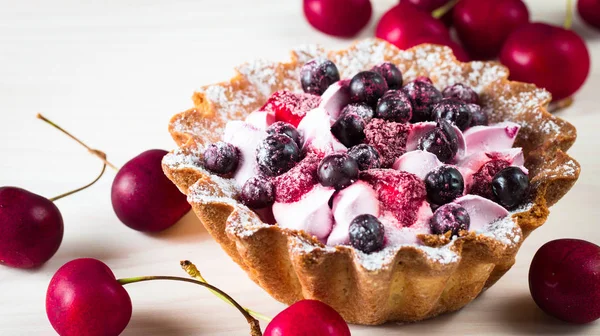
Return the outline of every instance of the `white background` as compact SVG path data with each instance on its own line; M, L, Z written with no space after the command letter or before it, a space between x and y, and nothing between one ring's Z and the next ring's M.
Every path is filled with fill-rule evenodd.
M16 185L49 197L85 184L99 171L101 164L75 143L35 118L40 111L94 147L106 151L110 160L119 166L146 149L155 148L172 149L174 145L167 131L168 120L175 113L192 106L190 95L200 85L228 79L235 65L254 58L286 59L289 48L299 44L320 43L331 48L346 46L352 41L334 39L312 30L302 16L300 0L174 1L163 0L95 1L89 0L15 1L1 0L0 5L0 185ZM193 214L189 214L173 228L156 235L146 235L130 230L117 220L110 205L110 186L114 173L109 171L97 185L79 194L57 202L65 221L65 237L59 252L41 270L23 271L0 267L0 335L54 335L45 315L44 301L47 284L56 269L69 260L80 257L91 257L103 260L121 277L153 274L186 276L178 266L179 259L191 259L199 266L207 278L244 304L273 317L283 306L262 291L231 261L206 232ZM417 324L351 328L354 335L451 334L561 334L600 335L600 323L582 327L570 326L547 317L537 309L529 295L527 281L528 266L534 252L543 242L560 237L580 237L600 244L600 207L598 203L600 164L598 145L600 118L600 33L584 27L577 18L574 26L588 41L593 60L592 72L573 106L559 115L577 126L580 138L569 153L581 162L583 169L579 182L553 210L548 222L525 242L514 268L494 287L460 312ZM133 285L127 288L134 302L134 313L125 335L248 335L248 329L241 315L199 287L180 283L153 282ZM564 13L564 0L528 1L534 19L561 24ZM395 0L376 1L374 18L362 37L372 36L376 20Z

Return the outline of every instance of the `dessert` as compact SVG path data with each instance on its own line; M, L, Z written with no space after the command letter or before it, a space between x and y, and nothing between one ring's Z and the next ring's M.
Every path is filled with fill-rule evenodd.
M184 192L199 218L222 247L256 282L278 300L290 304L302 299L318 299L333 307L350 323L377 324L389 321L415 321L462 308L509 270L524 238L547 219L548 208L568 191L579 175L579 164L565 153L575 140L575 127L545 111L551 95L532 85L507 81L508 71L498 63L483 62L459 63L448 48L425 44L403 51L381 40L368 38L343 51L329 52L314 46L296 49L289 63L261 62L242 65L232 81L204 87L193 96L196 107L172 117L170 131L180 148L164 158L163 167L168 177ZM240 150L239 166L232 175L211 173L202 165L204 149L222 140ZM304 65L327 64L326 58L337 68L339 79L319 95L300 81ZM402 76L402 81L392 71L378 71L393 64ZM279 102L294 96L294 104ZM274 119L288 123L274 125ZM270 180L261 184L254 179Z

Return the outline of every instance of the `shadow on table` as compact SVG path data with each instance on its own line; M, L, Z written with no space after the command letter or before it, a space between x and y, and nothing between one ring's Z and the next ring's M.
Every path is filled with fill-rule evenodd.
M198 241L205 239L210 239L210 235L192 210L183 217L172 227L162 232L156 233L148 234L149 237L176 242Z
M188 336L197 332L198 325L191 325L179 319L175 319L160 315L155 312L154 313L141 311L142 312L134 312L131 320L124 332L121 334L124 336L144 335L161 336ZM194 330L189 329L194 327Z
M520 295L505 301L503 306L498 308L498 322L503 324L507 330L511 330L516 334L547 335L589 335L589 329L592 325L577 325L564 322L554 318L544 313L535 303L529 295Z

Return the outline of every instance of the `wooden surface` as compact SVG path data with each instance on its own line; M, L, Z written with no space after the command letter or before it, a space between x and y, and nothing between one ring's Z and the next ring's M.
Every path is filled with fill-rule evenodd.
M111 161L120 165L147 148L173 149L174 145L166 130L170 116L191 106L190 94L200 85L230 78L234 65L257 57L283 59L292 46L307 43L320 43L331 48L346 46L351 41L333 39L311 29L301 15L300 0L244 1L201 1L134 0L126 1L2 1L0 12L0 185L16 185L49 197L77 187L92 179L101 167L100 163L72 141L34 118L36 112L42 112L96 148L106 151ZM118 221L111 208L109 195L113 172L109 170L104 179L90 190L57 202L65 220L65 237L59 252L42 268L32 272L0 267L0 335L54 335L45 315L44 301L47 284L56 269L69 260L80 257L93 257L105 261L119 277L154 274L186 276L178 266L179 259L190 259L200 267L206 277L245 305L273 317L283 306L262 291L231 261L205 231L193 214L189 214L173 228L156 235L141 234L127 228ZM588 40L593 59L593 70L586 84L576 97L575 105L559 114L577 126L580 137L569 153L581 162L583 169L580 180L569 194L553 208L548 222L525 242L514 268L490 290L460 312L415 324L372 327L352 327L353 335L402 335L561 334L600 335L600 323L583 326L571 326L545 316L530 299L527 282L527 270L533 254L544 242L561 237L580 237L600 244L600 207L597 202L600 171L598 128L600 124L600 33L584 28L577 19L574 27ZM127 288L134 303L133 317L124 335L248 335L247 327L240 314L199 287L180 283L155 282L131 285ZM562 0L528 2L535 18L560 24L564 12ZM375 18L396 1L375 1ZM361 35L372 36L375 19Z

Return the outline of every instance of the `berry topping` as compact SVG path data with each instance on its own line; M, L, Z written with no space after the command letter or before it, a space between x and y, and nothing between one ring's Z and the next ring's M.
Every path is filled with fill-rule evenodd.
M501 159L492 159L484 164L472 177L472 184L469 191L470 194L478 195L484 197L488 199L493 199L492 186L491 187L492 180L496 174L511 164L509 162Z
M372 14L372 6L370 0L352 0L352 3L347 0L303 0L303 6L304 14L309 23L315 28L323 33L335 36L347 38L353 37L361 31L368 23Z
M451 202L455 199L463 194L464 188L464 181L462 176L456 168L449 166L442 166L428 173L425 178L425 184L427 192L428 202L440 205Z
M364 120L358 115L354 113L344 113L331 127L331 132L341 143L347 147L351 147L360 143L364 140L365 136L364 130L365 126Z
M302 146L301 137L296 128L292 125L285 122L279 121L274 123L266 129L267 134L272 135L280 134L285 135L289 137L297 144L299 148Z
M365 253L371 253L382 249L385 241L384 228L383 224L374 216L370 214L363 214L354 218L350 224L349 229L350 244L355 248Z
M300 94L282 90L274 93L260 109L260 111L264 111L270 113L274 113L275 117L275 121L283 121L291 124L296 128L300 122L307 112L315 108L320 104L321 100L319 96L308 94Z
M407 172L399 171L388 169L372 169L361 172L360 178L372 185L377 194L383 210L389 211L398 221L398 227L411 227L417 220L419 210L426 200L426 189L423 181L415 175Z
M350 95L351 100L356 103L363 102L370 106L376 106L378 99L389 89L385 80L379 73L369 71L363 71L355 75L352 79L349 85Z
M446 120L453 123L462 131L466 130L469 126L471 122L471 115L468 110L465 103L460 100L453 98L445 98L435 105L432 110L432 116L436 121L441 119Z
M360 144L353 147L349 150L347 154L354 159L357 163L360 170L365 170L369 169L380 168L381 165L380 160L380 155L378 151L370 145L364 144Z
M256 153L256 159L260 170L267 176L277 176L291 169L299 160L299 149L295 142L288 136L280 134L269 135L258 145Z
M300 71L300 81L303 89L307 94L322 95L330 85L340 80L340 76L336 65L331 61L324 58L317 58L309 61L303 65Z
M458 139L453 127L447 122L439 119L438 126L426 133L423 137L418 140L418 149L426 151L436 155L441 162L448 163L455 157L458 151Z
M359 103L355 103L357 104L349 104L343 108L341 114L345 114L352 113L356 114L361 117L364 121L365 123L369 123L372 119L374 116L374 112L373 108L365 104Z
M442 95L440 91L434 87L429 78L423 77L419 77L402 88L402 91L407 94L411 101L413 108L411 122L417 122L434 120L432 118L431 112L433 105L441 101L442 99Z
M366 143L370 145L378 151L381 156L381 167L391 167L395 160L404 154L409 130L409 125L401 123L390 122L379 119L374 119L366 125L365 129Z
M478 104L478 94L471 88L461 83L458 83L451 86L445 88L442 93L445 98L455 98L460 100L467 104Z
M466 106L471 115L471 122L469 126L470 127L484 125L488 125L488 117L486 111L476 104L467 104Z
M240 153L238 148L231 144L222 141L209 145L205 150L203 158L203 166L208 170L214 173L221 174L228 174L235 171L240 161Z
M529 178L520 168L512 166L503 169L495 175L491 183L491 187L495 200L504 207L508 209L514 208L524 200L528 193L529 187Z
M263 176L257 175L247 180L243 187L242 187L240 196L242 203L251 208L258 209L267 207L273 204L275 196L274 186L270 179Z
M403 83L403 79L401 71L391 62L385 62L381 64L373 67L371 71L375 72L381 75L385 80L388 86L388 90L396 90L401 88Z
M451 232L452 236L458 236L460 231L464 230L468 232L470 225L470 218L469 214L465 208L455 203L450 203L442 206L437 209L430 220L430 226L432 234L444 234L449 231Z
M331 186L338 190L344 189L353 183L358 179L359 168L357 163L353 158L346 154L342 153L334 153L326 156L319 165L317 174L319 182L324 186Z
M375 112L375 117L396 122L403 123L408 122L412 116L412 107L410 99L403 91L391 90L385 93L378 102Z
M304 195L313 188L314 185L318 183L317 174L317 169L322 157L314 153L308 153L305 158L296 165L296 166L285 173L274 178L273 182L275 186L275 198L277 202L286 203L296 202Z

